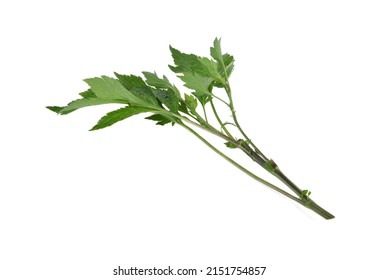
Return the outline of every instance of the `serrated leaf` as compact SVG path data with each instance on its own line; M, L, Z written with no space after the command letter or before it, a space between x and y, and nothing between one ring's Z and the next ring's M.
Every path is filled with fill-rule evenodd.
M222 55L223 61L226 67L230 65L230 64L234 62L234 57L231 55L227 53Z
M201 76L199 74L186 72L188 73L183 73L183 75L178 77L185 83L185 86L189 88L194 90L193 94L200 100L203 105L210 101L212 97L212 95L209 89L214 79L210 78Z
M226 54L223 55L223 59L225 67L225 72L228 79L230 77L232 72L233 72L234 66L234 60L233 56L230 55L226 53Z
M141 77L133 75L123 75L116 73L115 73L121 84L130 92L139 99L144 102L148 104L152 105L159 108L159 104L150 87L145 83Z
M210 49L211 56L218 62L218 72L223 76L221 77L229 78L233 70L234 66L234 60L233 56L230 55L226 53L227 54L222 54L221 43L221 39L215 38L213 45Z
M213 47L210 48L210 53L211 55L217 62L222 63L223 63L223 60L221 46L221 39L216 37L213 43Z
M127 106L128 107L121 108L117 110L110 112L100 119L96 125L91 129L90 128L91 131L101 129L112 125L117 122L121 121L134 115L150 111L150 109L141 107L137 107Z
M173 112L178 112L179 106L179 100L175 93L170 89L166 90L160 89L152 89L152 91L156 98L170 110Z
M144 71L146 72L142 72L146 79L146 83L149 85L154 87L158 89L170 89L179 94L179 92L177 88L172 84L171 84L166 76L163 76L163 78L157 77L159 76L155 73L149 72Z
M134 88L132 91L132 93L136 96L141 100L142 100L148 104L152 105L152 106L157 108L160 106L157 99L153 93L153 89L147 86L146 86L142 88Z
M54 112L59 114L59 112L65 107L55 106L47 106L46 108Z
M193 72L193 68L199 67L198 66L199 62L198 64L197 56L192 54L187 54L183 53L176 49L171 46L170 45L170 49L172 57L176 66L170 66L171 70L176 73L191 72Z
M158 103L156 99L150 89L143 81L140 77L134 76L128 76L129 82L128 87L133 90L128 90L120 81L106 76L102 76L101 78L96 78L86 79L85 81L91 86L91 90L95 93L97 97L105 99L106 97L111 98L115 100L126 100L130 104L142 107L148 107L152 105L152 107L158 107ZM140 84L143 87L135 87ZM127 82L126 81L127 78L122 81Z
M189 113L188 108L186 104L183 100L180 100L179 102L179 106L178 110L186 114L187 114Z
M117 77L119 81L127 90L131 91L136 88L142 88L146 86L146 85L142 78L138 76L134 75L125 75L114 72L115 76Z
M117 100L94 98L85 98L81 99L78 99L71 102L66 106L62 108L59 112L59 114L63 114L62 115L70 113L78 109L85 107L97 105L108 104L112 103L127 104L127 102L122 100Z
M217 63L212 60L209 59L204 57L197 57L198 62L200 63L193 68L193 72L197 73L206 77L210 77L214 79L216 81L221 82L223 81L221 75L219 75Z
M84 80L90 87L97 97L103 99L119 99L129 101L131 101L136 98L116 79L105 76L100 76L102 77L90 78Z
M172 71L176 73L186 73L186 72L199 74L204 77L208 77L213 79L219 82L223 82L222 76L218 73L218 66L216 62L207 58L197 56L193 54L187 54L183 53L176 49L170 46L171 53L174 60L175 66L169 66Z
M159 125L164 126L165 124L172 123L172 126L175 122L175 121L167 116L159 114L155 114L145 118L146 119L156 121L156 125Z
M80 95L84 98L95 98L97 97L93 91L89 89L88 90L80 93L78 94Z
M132 89L132 92L127 89L120 81L103 75L101 78L91 78L85 80L91 88L79 94L84 98L72 101L67 106L63 107L53 106L47 108L60 114L68 114L80 108L96 105L108 104L112 103L121 104L133 104L141 107L148 106L160 108L158 101L149 87L144 82L141 78L133 75L130 76L120 75L124 82L128 81L128 88Z
M201 76L196 73L190 73L188 72L178 77L185 83L184 85L188 88L192 89L203 94L207 94L211 95L211 93L209 89L214 79Z
M195 111L198 105L197 99L193 96L191 95L185 94L185 101L187 105L191 111Z
M63 115L68 114L75 111L76 110L85 107L97 105L108 104L112 103L121 104L128 104L128 102L124 99L106 99L98 98L90 88L86 91L81 93L79 93L83 98L75 100L67 104L67 106L59 107L61 106L50 106L46 108L50 109L50 110Z

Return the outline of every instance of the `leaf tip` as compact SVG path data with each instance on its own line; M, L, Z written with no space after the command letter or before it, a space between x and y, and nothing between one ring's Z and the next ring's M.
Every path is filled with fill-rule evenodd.
M214 42L213 41L214 45L222 43L221 42L221 37L215 37Z
M175 59L175 57L179 56L181 53L179 50L173 47L171 46L173 45L169 45L169 48L171 52L173 58Z
M101 126L97 123L98 124L94 125L91 129L88 130L90 131L94 131L104 128Z
M59 114L60 112L64 107L56 106L46 106L47 109L56 113Z
M147 80L148 78L149 77L150 77L154 74L152 72L146 71L142 71L142 73Z

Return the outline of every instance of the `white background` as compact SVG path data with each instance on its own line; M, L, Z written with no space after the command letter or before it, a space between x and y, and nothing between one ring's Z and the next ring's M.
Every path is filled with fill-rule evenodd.
M0 5L0 68L1 116L0 161L0 279L116 279L111 270L118 266L194 268L205 270L207 266L267 266L263 279L377 279L376 263L377 255L377 138L378 10L376 1L191 1L2 1ZM102 115L116 107L110 105L83 109L66 116L57 116L45 109L45 105L64 105L88 87L81 79L117 72L138 74L146 70L166 74L179 85L167 67L171 61L168 44L186 52L206 55L215 36L222 37L223 49L236 57L236 67L231 80L237 113L244 128L263 151L277 162L286 174L302 187L310 189L314 200L337 216L334 220L326 221L254 181L226 162L180 127L159 127L139 116L100 131L88 132ZM135 279L247 279L247 277L150 277L135 277ZM257 172L259 168L247 161L250 168ZM237 158L240 153L229 151Z

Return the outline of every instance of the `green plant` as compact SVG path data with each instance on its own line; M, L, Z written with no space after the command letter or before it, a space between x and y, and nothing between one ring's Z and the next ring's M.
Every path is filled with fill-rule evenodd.
M48 106L47 108L59 114L67 114L84 107L112 103L124 105L120 109L110 112L100 119L91 130L101 129L137 114L146 113L150 114L146 119L154 121L159 125L176 124L184 128L193 134L215 152L249 176L298 203L312 210L326 219L331 219L335 217L319 206L309 196L311 192L299 188L290 180L284 174L274 161L266 157L256 146L242 129L236 116L229 79L234 67L234 57L221 51L221 40L216 38L210 50L211 58L202 57L192 54L183 53L172 47L170 47L175 66L168 66L182 80L191 93L182 95L176 86L169 81L166 76L160 77L155 73L143 72L144 78L133 75L123 75L115 73L116 78L104 76L84 80L90 87L87 91L80 93L81 98L73 101L64 107ZM291 194L280 188L257 176L222 152L210 143L193 128L197 128L217 136L226 141L225 145L229 148L242 150L245 154L268 172L283 182L295 195ZM216 104L223 106L229 110L233 121L224 122L217 110ZM210 109L216 122L219 129L210 123L207 110ZM224 90L223 97L215 94L213 90L216 87ZM238 133L239 137L232 135L230 126Z

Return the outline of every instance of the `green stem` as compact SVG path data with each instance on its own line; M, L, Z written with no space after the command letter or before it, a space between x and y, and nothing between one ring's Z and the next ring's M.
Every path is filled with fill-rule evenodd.
M248 143L254 148L255 152L262 156L265 161L268 161L268 159L257 147L246 134L241 127L238 121L235 111L233 101L231 88L228 82L228 80L225 86L225 89L227 94L230 102L230 108L232 115L232 117L236 126L247 142Z
M302 203L304 206L318 214L328 220L331 219L335 218L336 217L321 207L312 200L308 198L304 203Z
M286 185L295 193L300 197L302 196L302 190L293 183L278 167L272 160L268 161L266 161L258 154L246 144L242 143L241 147L242 145L244 148L243 152L244 151L250 158L256 162L266 170L273 175L283 182ZM269 164L268 166L265 164Z
M218 122L221 126L222 130L231 138L234 139L234 138L225 126L219 116L214 105L213 100L211 100L210 103L214 114Z
M217 99L221 102L223 103L228 107L230 107L230 104L226 102L226 101L221 98L220 98L217 96L211 93L211 97L212 96Z
M279 179L291 189L299 196L303 195L302 194L302 190L293 183L277 166L271 173Z
M242 144L236 140L220 132L211 126L207 127L201 125L183 116L167 111L157 111L156 113L168 114L177 118L181 121L177 124L179 124L188 130L192 133L210 148L229 162L249 176L278 192L310 209L326 219L331 219L335 217L324 209L317 205L314 201L307 197L302 198L298 198L292 195L272 184L259 177L248 170L230 158L213 146L205 139L195 131L188 126L181 122L184 121L221 138L234 144L235 145L251 157L256 162L267 170L266 168L264 164L265 160L256 153L248 146ZM285 176L283 174L278 168L275 169L276 173L273 171L268 171L274 175L282 181L288 186L299 196L301 196L302 192L300 189ZM299 190L295 190L296 187Z
M306 207L326 219L333 219L334 217L333 215L318 205L312 200L309 198L300 199L290 194L276 186L261 178L248 170L227 156L212 145L205 139L195 131L188 126L181 122L179 124L196 136L200 140L215 152L230 163L243 172L249 176L270 188L280 193L294 201Z
M221 138L227 141L232 143L236 146L240 147L241 149L240 143L233 138L231 138L228 136L222 133L210 125L211 124L206 123L206 126L195 122L186 117L179 114L164 110L157 110L151 110L152 114L153 113L165 115L172 116L178 119L186 122L203 130Z
M276 186L270 183L251 172L230 158L212 145L204 138L199 134L191 128L183 123L180 123L181 127L182 126L193 134L198 138L211 149L223 158L239 169L245 173L249 176L263 184L278 192L295 201L301 204L303 204L301 200Z
M204 115L206 123L208 123L208 120L206 110L205 105L201 103Z

